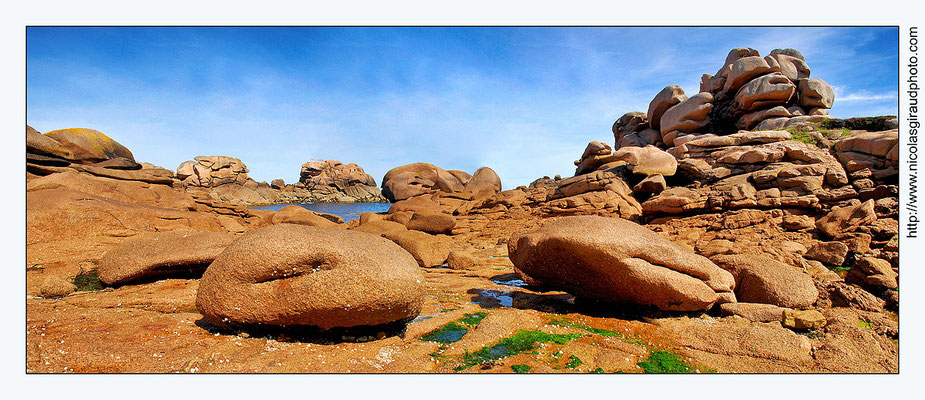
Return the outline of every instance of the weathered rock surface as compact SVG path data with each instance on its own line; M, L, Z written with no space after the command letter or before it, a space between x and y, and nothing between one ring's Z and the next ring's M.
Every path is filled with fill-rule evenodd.
M561 288L580 297L603 302L628 303L656 307L660 309L686 311L707 309L717 302L727 302L735 299L731 292L734 286L733 277L709 261L662 238L645 228L625 220L591 216L575 216L562 218L547 223L539 230L520 236L515 236L508 242L510 258L514 265L532 278L550 286Z
M103 255L98 272L100 280L108 285L119 285L143 279L157 278L203 272L208 266L237 236L232 234L213 232L170 231L132 237L124 241Z
M798 269L765 256L751 255L718 255L711 258L714 263L734 275L735 281L735 293L738 300L743 302L771 304L782 307L795 308L804 308L813 304L818 296L818 292L811 278Z
M807 259L811 259L835 266L841 266L844 262L849 250L847 245L841 242L835 241L830 242L815 242L804 255Z
M817 310L784 310L782 317L782 326L793 329L817 329L823 327L826 322L825 316Z
M835 209L816 221L816 228L825 235L830 238L837 239L842 237L847 233L853 232L861 226L875 222L877 218L874 208L874 200L868 200L866 202L852 206L841 207Z
M626 136L633 135L638 136L639 133L649 127L648 120L646 113L640 112L629 112L620 117L612 126L612 131L614 135L615 141L619 148L621 143Z
M663 142L668 146L672 146L674 142L674 138L681 134L686 134L698 131L709 123L709 114L712 109L713 96L709 93L698 93L670 108L662 115L659 126Z
M767 322L780 321L782 317L783 308L777 306L772 304L756 303L737 302L735 303L726 303L720 304L720 309L723 315L734 315L756 322Z
M799 102L800 106L807 108L831 108L834 102L834 91L826 82L820 79L803 79L799 81L799 94L800 92Z
M281 209L271 216L269 224L293 224L317 227L330 228L335 228L344 221L339 217L327 214L323 215L312 211L297 205L289 205ZM340 221L332 221L331 216L340 219Z
M662 89L653 99L649 105L647 113L647 119L651 127L655 129L660 129L660 122L662 117L667 110L680 103L688 99L681 87L677 85L669 85Z
M43 135L59 143L62 149L68 151L73 156L68 160L83 164L95 163L117 157L121 157L133 161L134 157L129 149L101 132L92 129L80 128L72 128L52 131ZM64 156L60 152L58 156ZM44 140L46 144L51 143Z
M898 289L898 273L893 270L889 261L872 257L864 257L856 262L851 268L848 273L848 280L876 287L880 287L890 289Z
M796 87L791 80L781 73L772 73L752 80L739 89L735 96L735 102L738 109L746 112L755 110L759 108L770 107L786 104L792 97L796 91Z
M56 140L48 136L43 135L30 126L26 125L26 144L27 158L30 153L48 156L68 160L75 160L73 153Z
M411 255L420 267L431 267L440 265L447 261L450 250L449 240L444 236L437 236L429 234L425 232L410 230L388 230L381 233L381 235L397 244Z
M414 212L410 220L405 225L408 229L421 231L433 234L449 234L456 225L456 220L452 215L441 213L423 211L421 212Z
M315 326L324 329L339 327L370 326L411 319L420 313L424 295L423 276L410 255L399 247L385 239L365 233L292 225L278 225L252 231L235 241L212 263L203 276L196 296L196 307L212 324L225 327L246 325Z
M247 174L249 171L241 160L233 157L221 156L198 156L192 161L187 161L181 164L177 170L177 177L184 176L182 179L183 183L189 186L206 187L215 187L235 183L242 186L248 179Z

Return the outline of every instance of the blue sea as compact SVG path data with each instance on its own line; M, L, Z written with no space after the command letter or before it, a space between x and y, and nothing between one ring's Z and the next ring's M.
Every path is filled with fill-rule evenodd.
M295 205L303 207L311 211L337 215L343 218L345 223L358 218L360 214L366 212L374 212L372 213L387 212L393 203L305 203L303 204L281 204L251 207L252 209L277 211L284 207L291 205Z

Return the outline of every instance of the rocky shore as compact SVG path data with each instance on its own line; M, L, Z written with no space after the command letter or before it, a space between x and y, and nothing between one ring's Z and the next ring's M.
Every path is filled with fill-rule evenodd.
M835 100L833 90L821 79L811 78L808 61L795 49L778 49L763 57L751 48L733 48L716 74L702 76L700 92L689 97L672 84L654 96L647 111L627 112L611 126L614 142L591 141L576 160L574 177L542 177L527 185L503 191L499 175L487 166L468 173L423 163L396 166L377 183L357 164L321 159L302 164L298 184L255 182L240 158L200 155L172 170L136 161L131 151L103 133L89 129L65 129L42 134L26 126L27 209L27 370L34 373L61 372L211 373L244 372L733 373L894 373L898 371L899 315L898 132L892 117L840 120L827 115ZM254 204L391 201L388 213L366 213L353 221L291 205L274 212L248 209Z

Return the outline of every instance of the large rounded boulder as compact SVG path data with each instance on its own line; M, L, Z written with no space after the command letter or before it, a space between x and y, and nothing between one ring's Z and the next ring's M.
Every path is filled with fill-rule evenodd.
M427 194L441 191L450 193L463 191L464 185L452 174L434 165L426 163L415 163L397 167L387 172L382 181L382 193L389 201L394 202L406 199L423 194Z
M196 307L212 324L223 327L250 326L310 326L326 329L341 327L371 326L412 319L420 313L424 298L424 277L413 257L391 241L369 233L286 224L254 230L242 236L228 247L203 274L197 294Z
M494 170L488 167L479 167L469 180L464 183L464 190L473 194L477 194L485 192L493 194L501 191L502 187L501 179Z
M100 280L107 285L118 285L140 280L201 273L228 246L234 241L236 235L227 233L186 231L169 231L137 236L127 239L103 255L98 272Z
M514 237L508 242L510 258L516 268L534 280L549 286L562 289L579 297L599 302L633 304L656 307L662 310L689 311L710 309L716 303L735 301L733 276L709 260L686 249L633 222L621 219L592 216L573 216L550 221L536 231Z
M68 151L73 155L73 160L83 163L94 163L114 158L119 157L134 161L134 157L130 150L101 132L92 129L78 128L71 128L47 132L44 135L58 142L64 150Z
M396 202L426 194L462 194L487 196L501 191L502 186L500 178L495 171L488 167L481 167L471 175L461 171L448 171L434 165L426 163L413 163L394 168L387 172L382 181L382 195L391 202Z

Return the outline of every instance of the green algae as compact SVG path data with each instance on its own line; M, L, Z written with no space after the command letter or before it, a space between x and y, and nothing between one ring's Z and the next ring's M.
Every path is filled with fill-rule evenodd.
M515 365L512 365L511 368L514 373L516 373L521 374L526 373L531 370L531 366L524 364L519 364Z
M599 367L595 369L589 372L589 373L596 374L603 374L604 372L605 371L601 368Z
M459 322L472 327L477 326L484 318L488 316L488 313L484 312L477 312L475 313L469 313L465 314L463 318L459 319L458 322Z
M569 360L565 365L566 368L570 369L574 369L584 363L581 359L574 355L570 356Z
M89 270L91 271L82 272L73 278L72 283L77 287L77 291L93 291L102 290L104 286L100 279L96 270Z
M446 344L457 342L467 333L469 329L477 326L489 314L485 312L478 312L474 313L468 313L458 320L450 322L439 328L431 332L420 337L420 340Z
M473 353L466 352L462 360L462 364L453 369L456 371L462 371L472 366L495 360L502 359L514 355L531 351L535 349L539 343L545 343L566 344L571 341L581 337L586 336L581 334L551 334L534 330L518 330L514 335L504 338L497 343L493 345L485 347Z
M643 342L637 338L630 336L628 336L620 332L591 327L587 325L571 321L565 318L555 319L549 322L549 325L581 329L593 334L606 337L613 337L618 338L628 343L636 345L644 346Z
M637 365L643 369L646 373L669 374L691 373L696 372L694 368L683 361L679 355L665 351L656 350L651 352L646 360L638 362Z

